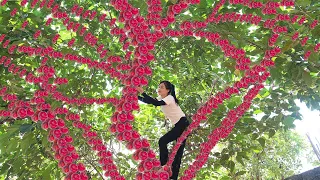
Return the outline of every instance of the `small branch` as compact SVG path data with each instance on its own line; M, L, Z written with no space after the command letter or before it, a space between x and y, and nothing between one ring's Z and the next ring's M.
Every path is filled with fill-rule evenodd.
M316 20L310 16L299 6L297 6L302 12L304 14L313 20Z
M101 179L105 179L104 178L103 176L93 163L91 161L84 157L85 161L87 162L94 168L101 178Z

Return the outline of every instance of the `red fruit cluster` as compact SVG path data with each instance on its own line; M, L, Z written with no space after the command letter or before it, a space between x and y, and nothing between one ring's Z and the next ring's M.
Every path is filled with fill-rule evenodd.
M304 16L303 16L299 19L298 24L301 25L306 21L306 17Z
M288 30L286 26L277 26L275 27L271 30L275 33L279 33L277 34L283 33L287 33Z
M15 8L10 12L10 16L13 17L15 16L17 12L17 8Z
M257 2L255 1L249 2L251 1L236 0L229 0L229 3L232 4L240 4L246 6L248 6L250 8L261 8L265 5L261 2Z
M305 52L304 59L307 60L311 54L311 51L309 50Z
M97 151L97 155L99 156L99 164L101 164L104 171L107 171L103 174L107 177L111 177L113 179L124 179L124 177L120 175L118 171L117 172L117 167L114 163L112 159L112 155L111 151L108 151L102 140L99 138L97 132L93 131L91 131L91 126L83 123L79 121L74 121L73 124L74 127L81 129L84 131L82 135L82 137L86 139L87 143L91 147L93 151Z
M305 46L309 38L307 35L306 37L304 37L301 41L301 46Z
M256 15L248 14L241 14L233 12L231 13L227 13L218 15L217 18L212 18L212 21L217 24L221 21L222 22L237 22L237 21L250 23L256 25L257 25L261 22L262 18L262 17Z
M287 14L277 14L276 19L278 21L286 21L290 22L291 19L289 15Z
M290 7L291 6L295 6L295 1L293 0L281 0L283 1L279 4L282 6Z
M84 180L88 179L88 177L85 172L85 166L81 163L76 163L76 162L79 158L79 156L76 151L74 146L71 143L73 142L73 138L71 136L67 135L69 131L67 127L65 127L65 122L61 119L48 119L45 121L43 121L42 127L45 129L50 129L48 139L51 143L53 141L52 148L55 152L55 156L54 154L55 159L59 161L58 165L63 171L66 175L66 179L71 179L69 180L78 179Z
M75 42L75 38L72 38L68 43L68 47L72 47L73 46Z
M279 34L273 34L269 40L268 41L268 46L270 47L274 46L274 45L279 37Z
M293 36L292 35L292 40L296 41L295 40L299 37L299 32L295 32Z
M318 24L318 20L314 20L310 25L310 29L314 29Z
M57 84L61 85L62 84L68 84L68 79L66 78L55 78L54 83Z
M265 53L265 54L264 58L268 59L274 57L275 56L281 52L281 49L278 47L276 47L270 50L267 50Z
M64 96L56 90L57 86L48 83L49 78L53 78L53 74L45 65L48 58L43 58L42 65L38 70L39 78L29 72L26 77L27 82L39 84L43 91L37 91L34 98L29 102L39 110L31 117L35 121L41 120L43 129L50 129L49 140L54 142L54 148L60 161L64 171L68 172L67 179L76 179L87 178L83 172L84 167L73 162L78 156L71 145L72 138L67 135L68 131L63 120L54 118L56 114L66 114L66 119L73 121L73 126L84 130L83 136L88 142L92 149L98 151L99 161L105 171L105 175L117 179L125 179L116 171L116 166L112 163L111 152L107 150L98 137L96 132L90 131L91 127L80 122L80 116L75 114L68 114L68 109L58 108L51 112L49 103L47 105L44 98L51 94L54 99L74 104L113 103L118 111L111 118L113 124L110 128L111 132L115 133L118 140L127 142L127 148L137 150L134 154L134 159L141 161L138 168L137 179L168 179L170 167L168 166L158 173L152 169L159 166L159 161L155 160L155 153L150 150L150 145L146 139L141 139L139 133L133 130L131 123L134 119L132 111L140 109L137 103L136 91L133 86L146 85L148 81L145 76L151 75L152 71L146 64L155 58L150 51L154 50L154 43L165 36L193 36L204 37L222 49L226 57L232 57L237 61L236 69L245 70L245 77L224 91L218 93L199 109L193 118L193 122L178 140L177 145L173 148L173 152L177 151L182 142L193 129L206 119L206 115L212 113L212 109L216 109L225 100L238 93L240 88L248 88L250 84L254 86L244 98L244 102L234 110L230 111L227 116L222 122L222 126L218 128L207 138L211 141L201 144L201 152L195 161L186 172L182 179L190 179L194 177L197 170L201 168L208 159L210 151L221 138L226 138L233 128L235 123L245 112L250 106L252 100L263 86L261 84L271 75L265 68L275 65L271 58L280 53L280 48L275 48L267 51L260 65L253 66L250 70L250 59L246 58L244 49L238 49L228 41L220 38L220 34L201 31L194 32L189 29L205 28L209 22L245 21L257 25L261 22L262 17L249 14L226 13L215 18L215 16L225 0L220 1L215 7L210 17L203 22L184 22L178 31L170 30L164 32L164 28L175 21L175 15L179 14L191 4L198 4L200 0L185 0L173 5L168 8L167 17L161 18L160 14L162 9L160 0L147 0L148 10L147 21L139 15L139 10L133 7L125 0L112 0L111 4L120 12L119 21L124 23L124 28L113 28L111 33L120 36L120 40L123 44L123 50L127 51L124 59L114 56L100 62L76 55L62 53L54 51L52 47L46 48L35 48L23 46L18 47L18 51L26 53L30 56L48 56L52 58L62 58L80 63L86 64L91 68L101 69L107 74L117 78L126 86L123 91L124 96L119 100L112 98L108 99L104 98L95 99L91 98L69 98ZM298 16L294 16L291 20L288 15L277 14L276 9L280 6L293 6L295 1L284 0L280 3L274 2L263 3L252 1L229 0L229 4L242 4L251 8L262 8L263 14L276 14L276 19L269 19L264 23L265 27L273 30L275 34L269 39L269 46L273 46L279 37L278 33L287 32L286 27L275 26L278 21L288 21L302 25L307 19L302 16L298 21ZM104 45L98 43L99 39L89 32L86 27L76 22L72 22L67 13L59 10L59 5L50 0L46 7L51 9L54 18L62 20L68 31L77 32L88 44L96 49L102 59L107 55L108 49L104 49ZM2 111L0 114L15 117L26 117L28 106L13 100L8 106L11 111ZM74 5L72 13L82 18L92 20L98 16L96 11L85 10L82 6ZM0 61L12 73L16 74L20 71L19 76L23 77L27 71L11 63L11 59L4 56ZM4 49L8 47L8 53L13 53L17 46L13 45L9 46L10 41L6 40L3 44ZM53 82L57 84L68 83L66 78L55 78ZM130 59L131 54L134 58L132 64L123 64L122 61ZM310 24L310 28L314 28L319 21L315 20ZM101 22L105 19L107 15L103 14L97 19ZM38 0L31 1L32 9L37 5ZM305 46L308 36L301 41L301 45ZM47 1L42 1L38 7L43 8ZM172 164L174 153L169 158L168 164ZM116 19L111 19L109 24L113 27ZM311 51L306 51L305 60L310 56ZM59 35L53 37L53 43L57 42ZM135 47L135 52L129 51L130 45ZM154 26L154 32L149 32L149 26ZM39 38L39 29L35 34L34 39ZM0 44L4 39L6 35L0 35ZM74 43L74 38L68 44L70 48ZM26 27L28 23L26 21L22 24L22 28ZM9 95L2 92L3 96L10 99ZM48 19L46 25L50 24L53 19ZM23 0L21 5L25 6L27 1ZM315 52L319 50L318 44L314 49ZM297 39L299 34L295 34L293 39ZM19 109L15 109L16 103ZM15 15L14 9L11 14Z
M35 36L33 36L35 40L41 35L41 31L39 30L37 30L34 35Z
M1 1L0 5L3 6L7 3L7 0L2 0L2 3Z

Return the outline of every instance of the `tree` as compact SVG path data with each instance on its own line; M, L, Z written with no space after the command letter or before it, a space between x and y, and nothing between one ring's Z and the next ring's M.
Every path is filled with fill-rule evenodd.
M320 109L319 52L313 53L304 61L305 52L312 49L319 40L319 28L309 29L309 22L302 25L280 22L279 25L288 25L288 33L275 43L283 48L282 53L273 58L276 68L270 68L271 76L265 83L264 87L255 98L249 111L238 121L229 137L221 141L222 144L228 143L239 146L227 148L221 153L213 153L209 163L215 160L216 167L207 166L196 176L200 179L208 178L208 173L218 171L220 165L228 169L230 174L234 173L237 161L241 163L258 149L264 148L272 136L282 129L287 130L294 127L293 121L301 118L294 100L299 99L312 109ZM167 36L156 43L154 53L156 61L149 63L154 72L149 78L148 91L153 92L160 80L168 79L178 86L179 97L182 101L181 106L190 117L214 94L238 81L245 73L235 68L236 64L233 58L228 57L205 38L186 37L178 38ZM42 129L42 124L26 118L13 118L1 117L0 139L5 141L0 146L1 175L8 178L19 177L28 177L36 179L40 177L51 178L63 177L63 173L59 168L48 138L49 132ZM6 34L12 45L43 47L50 46L64 53L77 53L82 56L101 59L96 49L88 45L88 39L68 30L61 21L53 20L50 26L46 26L51 10L47 8L32 9L32 3L22 8L17 2L9 1L6 5L0 7L0 34ZM55 58L51 58L45 63L56 68L55 76L68 79L68 83L59 85L57 90L68 98L97 97L120 98L123 87L119 81L108 76L102 71L77 62ZM48 99L52 109L65 106L71 113L80 113L82 122L92 125L92 129L99 132L99 136L103 139L113 153L115 162L118 166L121 174L129 178L134 178L137 163L132 159L132 155L119 152L115 140L117 136L108 131L115 108L112 104L86 105L68 104L56 100ZM253 65L257 65L264 56L265 51L269 49L268 40L272 35L270 29L248 23L234 22L209 23L203 30L210 32L217 32L237 47L245 49L247 56L252 58ZM89 27L92 35L98 38L108 51L107 57L126 55L122 45L121 38L110 33L113 28L108 24L120 14L108 1L89 1L78 3L84 8L107 14L105 23L87 18L73 18L78 22ZM232 96L230 100L223 103L189 138L184 163L192 162L199 151L200 143L206 141L209 133L218 126L229 110L234 108L242 102L242 96ZM156 149L158 136L166 130L161 127L163 118L154 108L141 106L141 112L134 112L136 119L132 125L145 137L151 138L150 146ZM82 129L73 127L72 122L65 122L72 131L71 135L80 158L86 165L88 174L94 179L102 179L103 171L97 157L85 143ZM39 86L27 83L16 75L10 74L8 67L0 66L0 86L8 85L7 93L15 93L21 100L30 100ZM199 5L190 5L188 10L176 15L176 21L167 28L177 30L183 21L202 21L208 18L213 6L219 3L208 0L201 0ZM310 21L317 19L320 4L317 0L311 1L296 1L295 6L280 10L286 14L304 16ZM34 71L39 68L43 58L36 56L29 57L22 53L10 54L6 48L0 48L0 55L13 57L15 63L21 65L28 71ZM263 15L260 9L237 5L223 6L219 9L219 14L243 12L270 18L275 15ZM147 15L148 6L140 1L133 0L129 2L135 7L139 7L142 15ZM313 35L306 45L301 45L298 40L291 40L295 32L299 32L301 39L308 35ZM75 1L57 1L66 12L70 12ZM161 1L164 11L177 1ZM8 102L0 100L1 110L8 109ZM259 122L253 116L262 112L266 114ZM37 38L33 37L41 27L46 32ZM27 19L30 26L24 29L19 28ZM19 13L11 18L9 14L18 7ZM61 36L56 43L52 42L57 33ZM117 22L116 27L124 28L124 23ZM267 156L270 152L266 149L261 155ZM252 142L248 144L246 136L250 137ZM134 51L134 47L129 47L129 51ZM181 173L187 168L182 166ZM72 47L73 39L76 43ZM262 147L257 147L258 142ZM230 161L235 156L236 160Z

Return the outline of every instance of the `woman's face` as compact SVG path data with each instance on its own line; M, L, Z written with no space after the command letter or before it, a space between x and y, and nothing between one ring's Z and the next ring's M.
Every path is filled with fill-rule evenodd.
M166 89L166 87L164 83L160 83L162 84L159 84L158 89L157 93L158 91L158 95L160 95L162 97L166 97L168 95L169 91L170 90Z

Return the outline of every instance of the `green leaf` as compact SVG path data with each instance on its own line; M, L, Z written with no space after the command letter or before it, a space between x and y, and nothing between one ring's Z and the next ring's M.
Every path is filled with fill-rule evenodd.
M229 154L224 154L222 155L220 160L223 161L225 161L229 159Z
M20 144L20 147L22 150L24 152L29 149L29 148L32 143L31 143L33 139L32 136L34 135L31 133L29 133L25 135L24 136Z
M254 140L258 138L260 136L256 133L253 133L252 136L253 141Z
M10 153L14 151L16 149L17 145L17 141L15 140L10 140L9 143L8 147L7 145L6 153Z
M230 172L233 172L235 167L235 163L233 161L229 161L229 164L228 165L230 169Z
M312 0L296 0L296 4L295 2L296 6L298 5L299 6L305 7L309 5L310 5L311 1Z
M52 170L52 166L48 166L43 172L42 170L42 178L46 180L51 180L51 176L50 175Z
M242 159L242 156L238 155L236 156L236 160L244 166L245 166L245 165Z
M275 135L276 131L274 129L270 129L269 132L269 138L273 137Z
M227 176L223 176L220 180L231 180L231 177Z
M236 176L240 176L246 173L248 171L238 171L236 174Z
M30 132L32 130L33 126L32 124L22 124L19 129L21 133L23 133Z
M302 73L302 77L307 86L309 86L309 88L312 84L312 78L310 74L308 72L304 71Z
M288 116L284 118L283 123L284 125L288 127L292 127L293 123L295 119L296 118L290 117L292 116Z
M265 139L262 137L258 139L258 142L262 145L260 146L265 147Z

